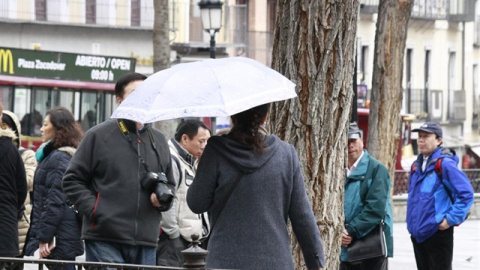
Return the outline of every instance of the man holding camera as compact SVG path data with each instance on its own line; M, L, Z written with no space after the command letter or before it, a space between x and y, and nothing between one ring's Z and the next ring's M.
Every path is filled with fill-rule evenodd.
M143 125L124 119L106 121L88 130L71 161L63 179L65 194L83 216L82 237L85 241L86 260L93 262L105 262L150 265L156 265L156 248L160 228L161 212L169 209L172 203L174 182L171 166L171 158L165 136L147 124ZM146 77L136 72L121 77L116 84L115 89L117 103L121 103Z
M202 155L210 135L209 129L202 121L195 119L188 119L180 122L176 130L175 136L168 143L173 160L172 163L173 173L175 177L177 190L173 207L168 211L164 213L161 223L161 231L157 253L157 265L182 267L184 260L181 251L187 248L192 241L192 234L196 234L200 237L207 236L209 229L206 214L196 214L191 211L186 202L186 194L195 176L195 163Z

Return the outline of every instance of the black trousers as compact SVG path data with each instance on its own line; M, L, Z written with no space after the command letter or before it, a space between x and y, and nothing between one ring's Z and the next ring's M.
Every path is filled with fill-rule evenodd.
M388 268L388 258L386 257L376 257L378 258L374 258L352 263L346 262L342 262L341 261L339 270L387 270Z
M412 236L411 238L413 245L417 267L418 270L452 270L453 246L453 226L448 229L443 231L438 231L432 236L422 243L418 243Z

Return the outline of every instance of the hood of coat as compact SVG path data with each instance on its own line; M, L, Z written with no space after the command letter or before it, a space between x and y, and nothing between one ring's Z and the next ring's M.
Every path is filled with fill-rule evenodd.
M455 150L454 150L450 148L446 148L439 146L440 147L436 148L428 158L429 166L434 163L432 160L436 160L435 161L439 158L443 158L443 159L447 158L453 160L457 166L459 162L459 158L456 154ZM423 155L420 154L417 158L417 163L420 168L423 162Z
M69 146L64 146L59 148L56 150L63 152L64 152L70 155L71 156L73 156L76 151L76 148Z
M12 141L16 140L17 138L17 137L15 133L12 129L8 128L0 128L0 137L7 137L12 139Z
M266 146L263 153L255 153L252 146L247 145L237 142L227 135L222 136L212 136L208 141L207 146L216 149L219 155L235 164L239 169L245 173L250 173L259 169L275 154L281 141L276 135L267 135L265 138L265 144Z
M13 143L13 141L16 137L14 131L9 128L4 129L0 127L0 156L2 156L6 154L12 148L8 147L4 147L4 145L6 145L10 143Z
M10 118L15 125L17 132L17 137L15 141L19 148L21 145L21 125L19 120L17 116L12 112L8 110L3 110L2 113Z

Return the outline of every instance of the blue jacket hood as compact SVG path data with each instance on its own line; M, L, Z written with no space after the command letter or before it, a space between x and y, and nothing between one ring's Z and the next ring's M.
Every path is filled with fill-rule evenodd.
M428 159L427 167L431 164L432 160L435 161L439 158L450 159L454 161L456 165L457 164L459 163L459 159L454 149L449 148L445 148L440 146L434 150L431 154ZM421 166L423 162L423 155L419 155L417 158L417 163L421 168Z

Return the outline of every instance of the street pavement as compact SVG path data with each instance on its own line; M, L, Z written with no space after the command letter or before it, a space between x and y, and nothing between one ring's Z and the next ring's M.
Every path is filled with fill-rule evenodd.
M459 226L454 228L454 243L453 266L453 270L480 270L480 220L468 220ZM389 270L412 270L416 269L416 266L413 249L409 234L407 230L406 223L394 223L394 257L389 259Z

